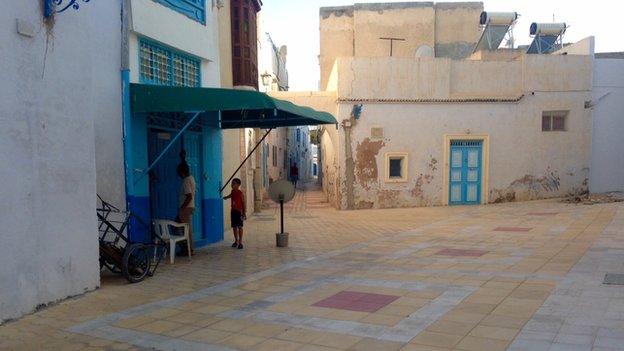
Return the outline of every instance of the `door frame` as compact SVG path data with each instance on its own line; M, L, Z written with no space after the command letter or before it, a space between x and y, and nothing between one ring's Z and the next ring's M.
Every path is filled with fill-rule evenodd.
M489 182L489 161L490 145L489 134L457 133L459 134L444 134L444 145L443 143L444 156L443 191L443 203L445 206L449 206L450 196L449 192L450 182L450 160L451 140L480 140L482 143L481 185L480 204L488 204Z

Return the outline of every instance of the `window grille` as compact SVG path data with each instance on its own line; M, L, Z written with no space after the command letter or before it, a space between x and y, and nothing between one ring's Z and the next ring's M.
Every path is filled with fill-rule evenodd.
M542 131L566 131L566 121L568 113L567 111L544 111L542 114Z
M480 140L452 140L451 142L451 146L473 146L477 147L482 145L482 141Z
M140 71L140 79L141 83L172 86L199 87L201 78L200 71L200 60L195 58L172 50L151 42L145 40L141 40L139 53Z

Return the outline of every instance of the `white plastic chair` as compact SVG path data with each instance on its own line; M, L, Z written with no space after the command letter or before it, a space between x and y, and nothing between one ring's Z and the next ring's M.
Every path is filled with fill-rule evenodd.
M157 219L153 221L155 230L158 235L162 237L165 242L169 242L170 248L169 247L170 260L171 264L174 264L175 250L177 243L186 240L187 242L187 248L189 259L191 258L191 250L189 236L190 229L188 223L180 223L169 220L163 220ZM175 235L171 234L170 227L177 228L183 228L183 235Z

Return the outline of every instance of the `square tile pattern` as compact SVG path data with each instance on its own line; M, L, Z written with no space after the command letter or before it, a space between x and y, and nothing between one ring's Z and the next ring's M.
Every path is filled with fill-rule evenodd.
M488 251L479 250L465 249L458 249L446 248L437 252L436 255L443 256L462 257L479 257L484 255L488 253Z
M373 313L388 305L396 300L400 298L400 296L368 293L353 291L347 291L345 290L331 296L313 304L312 306L329 308L353 311Z

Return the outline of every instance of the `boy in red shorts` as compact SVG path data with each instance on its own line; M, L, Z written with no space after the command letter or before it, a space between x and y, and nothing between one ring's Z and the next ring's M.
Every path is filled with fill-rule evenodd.
M239 189L241 185L241 179L235 178L232 182L232 190L230 194L223 199L231 199L231 223L233 230L235 241L232 245L233 248L243 249L242 239L243 237L243 223L246 218L246 207L243 192Z

